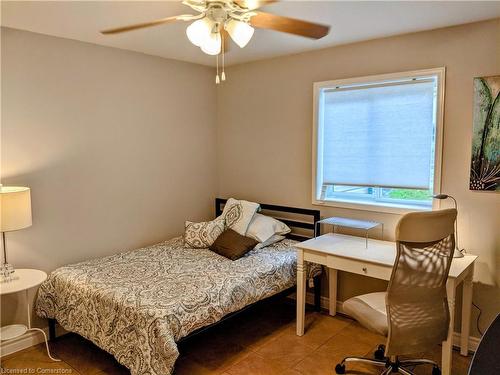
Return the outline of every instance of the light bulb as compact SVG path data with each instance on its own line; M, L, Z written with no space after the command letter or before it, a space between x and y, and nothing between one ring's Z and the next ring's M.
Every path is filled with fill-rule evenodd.
M199 47L204 44L204 41L209 38L212 31L213 26L214 26L212 21L206 17L205 18L197 20L190 25L186 29L186 33L189 40L195 45Z
M221 51L221 36L219 32L214 32L209 34L209 37L204 40L200 47L203 52L210 55L218 55Z
M248 43L252 37L254 32L254 28L249 25L248 23L232 19L226 23L225 27L231 37L236 44L241 48L245 47Z

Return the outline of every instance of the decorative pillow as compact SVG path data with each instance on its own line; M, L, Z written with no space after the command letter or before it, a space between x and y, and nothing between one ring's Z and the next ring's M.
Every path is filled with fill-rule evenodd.
M269 246L282 240L286 238L285 236L275 234L275 235L272 236L267 240L261 243L259 243L253 248L256 249L260 249Z
M209 248L220 235L224 232L225 228L225 221L222 217L218 217L212 221L196 223L188 221L185 222L185 231L184 236L185 246L191 248Z
M254 215L259 208L259 204L243 200L237 200L231 197L226 203L223 211L221 217L225 218L226 224L226 228L232 229L242 236L245 236L249 225Z
M256 213L251 221L247 231L246 236L250 237L256 240L260 243L262 243L268 240L274 235L283 235L289 233L291 230L287 225L282 222L271 217Z
M218 254L223 256L231 260L236 260L240 258L249 251L253 249L257 243L254 239L240 235L235 231L231 229L228 229L220 235L210 247L210 249Z

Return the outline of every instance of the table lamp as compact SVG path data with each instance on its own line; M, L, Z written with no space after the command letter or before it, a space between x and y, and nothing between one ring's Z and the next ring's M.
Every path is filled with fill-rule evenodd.
M458 214L458 208L456 199L453 196L445 194L436 194L438 195L433 195L433 198L436 199L443 200L448 198L452 199L454 203L454 207L457 211L457 217L455 221L455 235L456 239L455 244L455 248L453 257L455 258L459 258L464 257L464 249L460 249L459 247L458 226L457 228Z
M6 232L18 230L31 226L32 224L31 204L30 189L26 187L0 186L0 231L2 236L3 258L0 267L0 282L7 282L15 279L14 272L14 268L7 260L6 237Z

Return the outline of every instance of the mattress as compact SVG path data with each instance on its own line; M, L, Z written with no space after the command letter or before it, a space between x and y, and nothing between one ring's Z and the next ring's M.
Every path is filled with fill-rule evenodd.
M132 375L163 375L172 373L178 354L176 342L196 330L216 322L228 314L293 286L296 282L296 251L292 248L295 242L287 239L271 246L249 252L243 257L233 262L207 249L197 249L185 248L183 239L179 237L152 246L58 268L49 277L40 287L35 308L38 315L43 318L55 318L64 329L77 333L111 354L122 364L129 368ZM321 273L321 267L312 264L307 273L311 277Z

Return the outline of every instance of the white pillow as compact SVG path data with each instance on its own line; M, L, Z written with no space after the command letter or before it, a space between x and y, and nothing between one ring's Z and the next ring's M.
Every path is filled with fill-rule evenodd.
M223 211L221 217L225 219L226 227L231 229L243 236L245 236L250 223L256 212L259 208L259 204L243 200L237 200L231 197L226 203Z
M209 248L213 244L220 234L224 233L225 227L225 220L219 217L212 221L196 223L188 221L185 222L185 231L184 235L185 247L192 248Z
M284 235L290 232L291 230L287 225L280 221L271 217L257 213L256 213L251 221L247 231L246 236L254 239L260 243L263 243L269 239L274 235Z
M255 250L260 249L269 246L282 240L286 238L285 236L275 234L275 235L272 236L267 240L261 243L257 244L254 248Z

